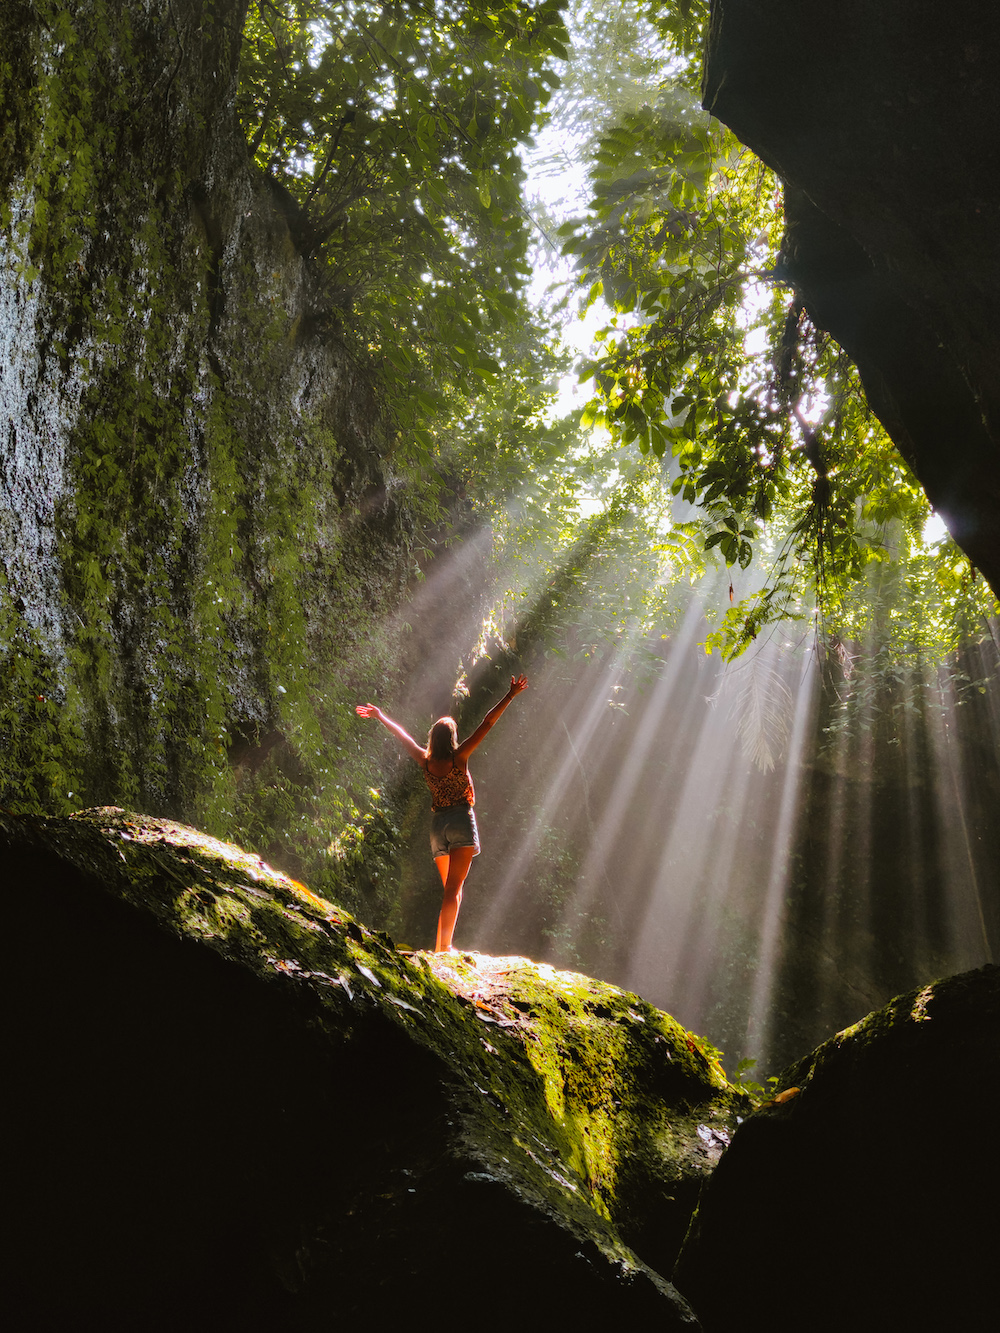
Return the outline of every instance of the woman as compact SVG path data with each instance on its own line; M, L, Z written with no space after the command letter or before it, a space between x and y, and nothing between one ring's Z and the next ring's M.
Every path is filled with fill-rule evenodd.
M525 675L511 678L510 689L501 701L491 709L468 739L458 744L456 722L450 717L440 718L431 728L426 749L422 749L402 727L370 703L357 706L356 711L363 718L374 717L396 736L410 755L422 768L432 796L431 851L443 883L443 900L438 922L435 952L452 951L452 938L462 898L463 887L474 856L481 851L473 808L476 799L467 760L497 721L514 697L527 687Z

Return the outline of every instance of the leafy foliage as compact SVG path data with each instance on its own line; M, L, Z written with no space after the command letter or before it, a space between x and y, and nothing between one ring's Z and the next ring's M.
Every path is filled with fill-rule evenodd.
M587 305L608 307L608 321L597 333L598 353L581 367L581 379L592 379L595 391L583 424L607 429L620 443L662 458L675 496L700 510L703 546L755 585L708 642L729 657L739 655L769 623L820 613L824 624L847 637L864 615L856 589L879 581L874 566L905 566L904 583L922 585L921 613L910 617L910 628L924 644L949 634L943 616L924 614L935 599L954 612L954 548L932 556L921 539L930 512L923 492L870 412L850 361L807 319L797 294L783 284L780 244L783 230L780 187L774 175L699 108L694 88L706 12L701 5L677 5L658 12L659 72L643 103L630 96L608 117L590 153L591 199L587 213L560 228L565 254L574 260ZM632 72L648 66L655 51L647 41ZM974 616L993 604L986 596L975 600Z
M781 196L773 175L698 107L696 88L709 7L698 1L645 11L578 5L572 10L573 53L556 2L527 8L496 3L324 3L320 0L252 4L244 34L240 106L251 149L288 197L298 244L323 260L330 321L381 363L387 404L399 430L401 458L419 466L429 494L445 483L470 489L510 540L512 506L524 545L567 525L581 487L600 491L599 467L580 450L570 424L552 425L538 412L560 367L555 329L523 302L529 232L517 147L545 117L551 91L567 80L554 102L567 143L589 152L593 197L587 215L559 229L589 302L609 311L596 356L581 369L597 390L582 424L607 427L614 441L664 460L665 475L681 507L698 505L701 552L691 571L716 557L754 583L709 642L731 658L775 621L812 615L815 603L841 635L860 612L851 590L870 567L917 555L928 512L924 496L867 408L847 358L809 325L796 296L780 286ZM693 555L689 530L675 544Z
M522 314L518 293L524 282L527 223L519 197L523 172L516 151L558 81L550 61L565 54L565 30L553 0L530 6L491 0L429 4L416 0L332 4L319 0L260 1L251 5L244 34L240 97L242 122L258 162L292 197L296 238L305 252L323 256L330 319L339 324L353 311L369 356L382 363L390 401L412 455L426 459L436 451L441 423L506 370L505 334Z

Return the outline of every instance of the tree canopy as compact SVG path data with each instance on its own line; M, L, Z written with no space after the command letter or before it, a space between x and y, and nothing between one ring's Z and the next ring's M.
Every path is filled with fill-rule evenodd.
M518 302L526 277L527 222L521 202L522 168L516 152L558 81L551 60L565 55L566 32L556 3L422 3L418 0L332 4L319 0L251 3L244 33L239 107L249 142L259 164L294 200L294 234L304 253L322 259L332 321L350 328L369 356L383 364L385 386L411 456L427 457L452 413L463 415L484 385L494 385L512 360L525 368L524 343L543 377L548 367L543 341Z
M652 476L675 497L673 520L655 519L648 541L689 575L718 560L730 570L730 610L709 643L737 656L768 624L815 614L836 639L863 638L887 595L900 602L890 628L898 651L954 640L993 608L991 598L952 543L925 541L930 510L923 491L867 404L856 370L843 350L811 322L784 265L782 188L775 175L697 102L709 8L702 0L645 8L560 3L329 3L321 0L252 3L244 30L239 107L248 141L261 167L289 197L297 242L322 265L330 305L325 317L382 366L386 402L398 425L400 463L424 468L428 481L455 467L510 537L512 517L496 499L519 492L518 513L533 510L557 548L577 549L570 519L581 496L650 494ZM554 425L545 408L561 363L553 320L526 300L530 242L555 230L574 267L579 301L607 312L592 353L577 370L595 392L580 421ZM522 146L552 116L560 132L558 172L573 154L586 166L592 196L583 214L561 221L557 204L526 205Z
M659 76L650 82L646 102L601 119L605 128L588 152L592 196L586 214L562 225L566 253L574 257L588 303L604 302L610 315L598 335L598 352L581 370L593 378L595 394L584 420L605 428L619 441L663 458L673 493L700 508L706 551L717 549L728 566L747 570L756 556L769 575L729 616L714 643L737 654L770 622L802 614L812 599L838 635L860 637L867 615L858 585L893 589L922 605L918 623L906 616L911 645L922 639L921 628L947 634L946 624L961 632L993 603L990 597L967 599L976 574L950 542L933 552L922 537L931 513L924 492L869 408L851 358L811 321L784 264L785 223L781 184L770 170L697 104L706 7L696 4L655 11L661 40ZM640 57L648 68L649 45Z

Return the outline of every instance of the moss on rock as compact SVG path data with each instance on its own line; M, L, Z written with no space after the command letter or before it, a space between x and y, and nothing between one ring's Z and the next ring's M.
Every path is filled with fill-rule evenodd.
M740 1113L749 1112L749 1100L728 1083L710 1046L640 998L593 978L515 957L497 959L474 954L427 955L432 972L471 1002L480 1021L510 1033L540 1080L541 1102L532 1101L529 1120L558 1155L559 1174L651 1264L669 1273L703 1180L717 1162Z
M327 850L347 827L366 828L356 796L377 782L374 748L343 744L349 701L394 679L400 652L385 629L411 577L415 498L392 473L393 432L380 407L377 368L346 332L314 317L325 301L323 275L293 244L286 202L254 166L234 109L243 6L231 0L156 5L46 2L4 7L0 61L0 146L5 147L0 222L0 402L10 423L0 447L0 660L8 685L0 710L0 800L7 808L58 814L109 801L181 817L239 838L346 889Z
M46 965L61 975L60 950L76 969L102 934L101 921L112 904L126 939L134 933L137 949L154 921L157 940L171 940L230 963L234 998L252 976L254 1002L291 1012L294 1031L317 1045L309 1081L326 1069L368 1105L368 1088L351 1082L360 1067L380 1085L419 1066L416 1100L387 1107L383 1088L371 1113L394 1146L392 1172L413 1175L412 1193L429 1190L447 1212L448 1190L473 1191L485 1227L517 1213L517 1228L553 1226L586 1260L599 1290L630 1291L642 1307L661 1310L665 1327L694 1327L693 1317L664 1280L698 1188L745 1104L695 1037L636 997L588 978L518 959L410 953L251 854L179 824L111 808L62 817L0 815L0 839L14 874L8 906L23 902L33 881L47 885L53 939L59 935L63 911L72 911L78 933L55 946ZM324 1247L344 1252L343 1227L387 1226L377 1185L355 1163L321 1203L302 1204L306 1237L289 1253L287 1239L277 1244L277 1268L300 1294L326 1290L338 1267ZM359 1141L337 1150L366 1158L374 1147ZM171 988L191 972L180 953ZM414 1238L399 1218L401 1253ZM412 1292L432 1276L416 1272L408 1282ZM302 1132L324 1141L321 1120ZM121 1007L141 998L121 993ZM148 1055L135 1048L137 1068ZM172 1023L170 1008L156 1022ZM358 1219L345 1224L345 1207Z

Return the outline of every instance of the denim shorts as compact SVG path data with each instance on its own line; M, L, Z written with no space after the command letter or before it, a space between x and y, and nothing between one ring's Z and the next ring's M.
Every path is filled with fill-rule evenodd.
M454 849L462 847L474 847L474 856L480 853L480 845L475 817L472 808L464 804L460 804L437 811L432 811L430 835L431 855L435 858L449 854Z

